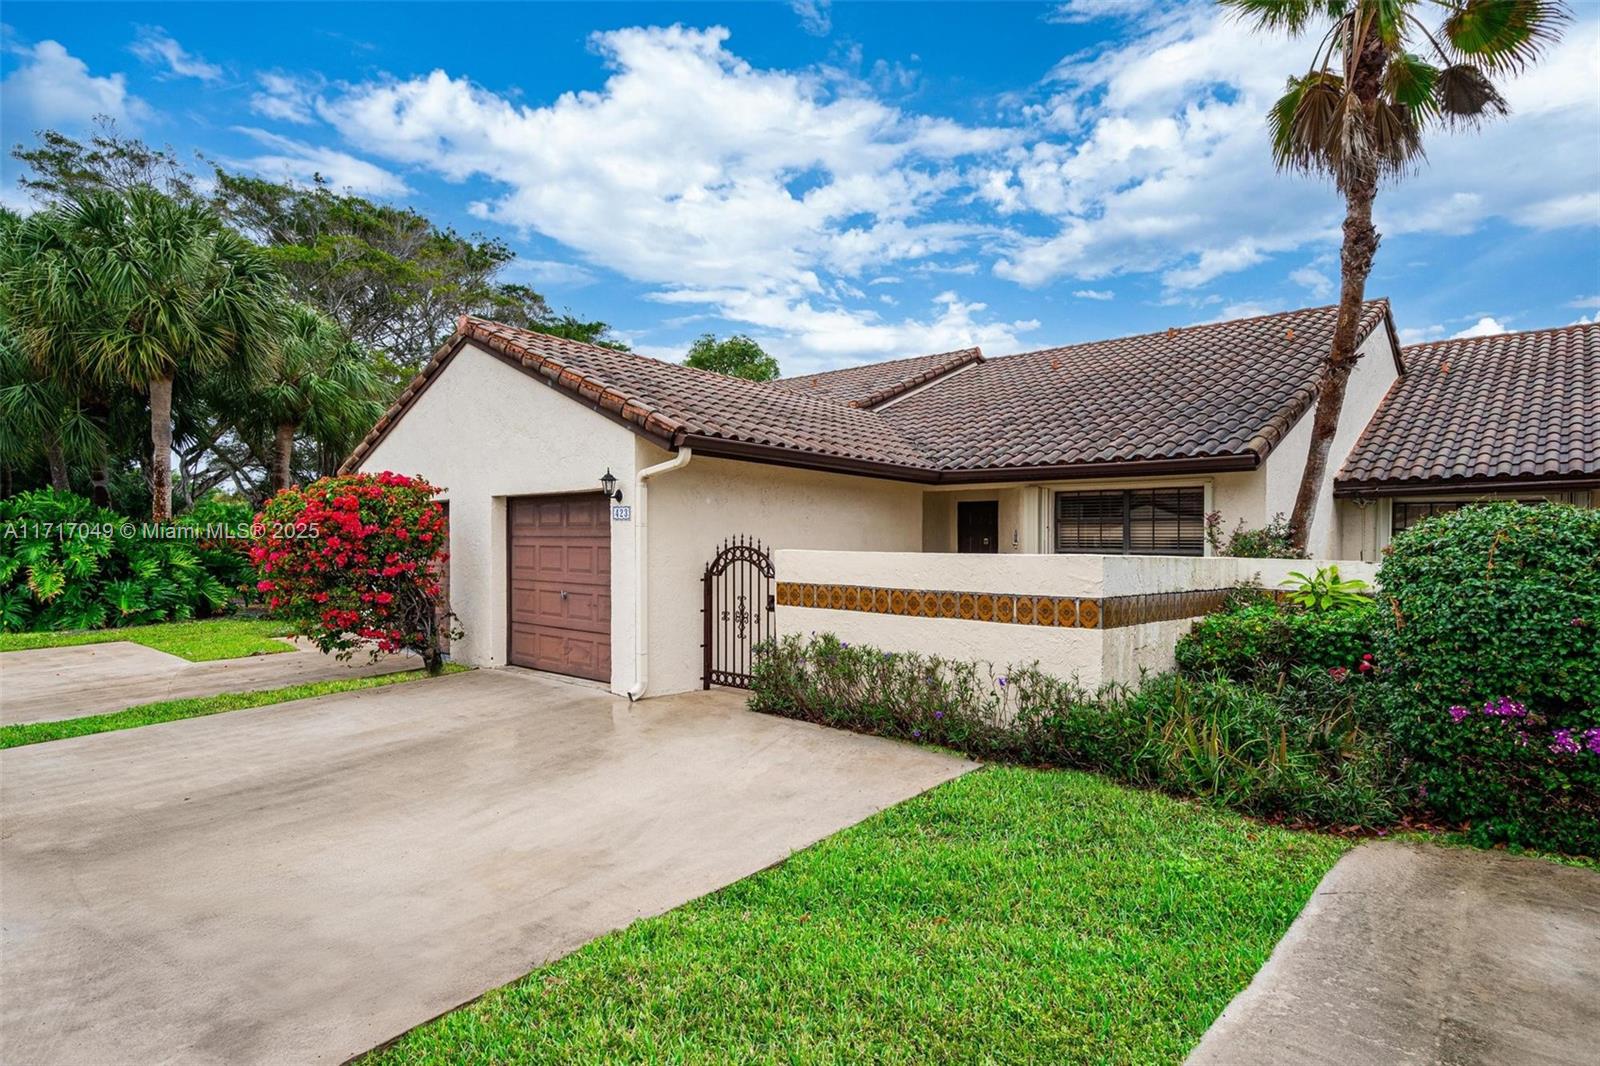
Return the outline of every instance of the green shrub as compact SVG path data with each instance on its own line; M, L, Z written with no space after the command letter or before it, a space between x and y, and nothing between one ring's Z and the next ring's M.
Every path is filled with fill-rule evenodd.
M1373 686L1352 674L1340 683L1319 670L1262 689L1215 676L1192 680L1171 673L1150 678L1136 688L1109 687L1094 693L1029 666L998 674L988 665L850 646L826 634L808 641L792 635L762 647L753 671L751 708L834 726L947 746L984 759L1094 770L1129 783L1201 798L1260 815L1279 815L1324 823L1381 825L1399 814L1402 790L1385 735L1370 728Z
M1553 505L1506 504L1471 507L1432 517L1396 538L1378 574L1392 617L1382 658L1393 669L1385 700L1397 744L1415 761L1430 803L1448 819L1469 823L1475 839L1600 855L1600 511Z
M1292 531L1288 520L1284 514L1278 512L1262 529L1247 529L1242 517L1230 535L1223 532L1221 511L1207 513L1205 520L1206 536L1214 555L1232 557L1298 559L1307 557L1305 552L1293 546Z
M249 556L249 535L254 519L254 507L245 499L212 492L202 497L175 520L177 524L195 529L197 535L190 545L197 553L206 569L229 589L230 593L240 593L249 599L257 579L256 569Z
M208 569L200 551L183 540L141 537L135 532L142 526L73 494L43 488L0 501L0 628L7 631L85 629L184 620L211 613L227 604L230 589Z
M1232 605L1202 618L1176 643L1175 658L1182 673L1195 678L1216 674L1240 681L1274 678L1299 667L1362 673L1362 662L1374 663L1383 616L1376 604L1364 598L1346 607L1324 611L1310 611L1280 606L1266 596L1238 600Z

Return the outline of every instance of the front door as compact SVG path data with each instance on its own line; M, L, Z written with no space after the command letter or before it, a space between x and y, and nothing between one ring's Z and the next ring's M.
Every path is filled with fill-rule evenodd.
M962 553L998 553L998 501L957 501L957 533L958 551Z
M508 663L602 681L610 682L610 502L598 493L515 498L508 501L509 564L508 569Z

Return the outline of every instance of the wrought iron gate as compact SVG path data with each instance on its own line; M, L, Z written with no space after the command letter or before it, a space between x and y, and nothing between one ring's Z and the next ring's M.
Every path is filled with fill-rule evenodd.
M754 646L774 635L775 607L774 587L775 569L770 555L757 539L738 536L725 541L711 562L706 565L703 578L703 687L708 689L713 685L750 688Z

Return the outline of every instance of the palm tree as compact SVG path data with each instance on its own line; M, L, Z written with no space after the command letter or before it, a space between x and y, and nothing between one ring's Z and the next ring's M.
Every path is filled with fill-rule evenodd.
M1569 14L1558 0L1217 0L1262 31L1284 31L1293 37L1326 25L1305 75L1291 78L1267 117L1274 160L1278 168L1330 177L1345 198L1339 307L1332 342L1319 379L1309 453L1290 521L1295 547L1305 548L1352 369L1366 284L1381 237L1372 222L1372 207L1380 181L1400 177L1423 159L1423 132L1432 125L1471 126L1510 109L1491 79L1523 70L1557 40ZM1423 20L1423 13L1440 17L1436 27Z
M349 338L332 319L304 303L291 303L284 315L286 326L281 342L281 357L270 374L259 380L241 407L249 411L248 421L261 425L274 439L270 483L275 493L294 483L293 452L296 436L302 429L316 440L350 445L382 415L384 386L371 355Z
M282 281L264 250L222 225L204 206L180 203L152 189L137 188L125 193L94 192L23 220L13 236L16 254L3 279L8 313L25 351L42 367L84 378L102 388L137 388L149 397L150 451L151 520L163 522L171 518L172 395L178 375L205 376L245 363L248 355L263 365L276 360Z
M104 464L108 445L106 435L80 398L57 379L41 371L24 353L4 319L0 316L0 461L10 465L30 464L42 458L48 471L52 487L63 492L71 489L70 471L73 465L95 469Z

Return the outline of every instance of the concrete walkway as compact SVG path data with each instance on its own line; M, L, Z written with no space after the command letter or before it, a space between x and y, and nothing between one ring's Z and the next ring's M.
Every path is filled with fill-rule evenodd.
M1336 864L1249 987L1219 1017L1188 1061L1193 1066L1351 1066L1413 1064L1549 1066L1594 1066L1600 1059L1600 873L1499 853L1390 842L1361 845Z
M740 694L715 691L632 704L592 688L506 671L476 672L6 750L0 763L0 1063L338 1063L642 916L657 914L765 867L827 835L965 771L973 764L902 744L749 713Z
M420 660L412 654L385 656L375 663L364 653L345 661L321 652L309 642L294 643L294 651L196 663L130 641L0 653L0 724L52 721L111 712L149 702L273 688L331 679L387 673L420 668Z

